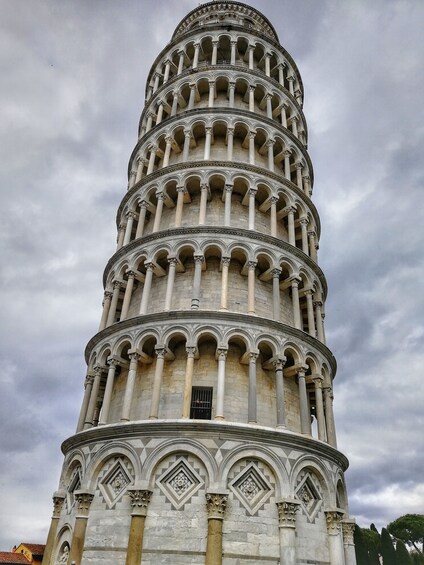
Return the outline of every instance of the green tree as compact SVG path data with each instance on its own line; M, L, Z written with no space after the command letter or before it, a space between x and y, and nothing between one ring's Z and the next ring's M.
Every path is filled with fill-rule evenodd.
M383 560L384 565L396 565L396 554L391 537L387 529L383 528L381 532L381 553Z
M415 548L416 552L423 554L424 532L424 515L416 514L407 514L390 523L387 527L388 530L394 537Z
M367 547L362 528L355 524L354 537L355 549L357 565L369 565L368 558L368 552Z
M405 545L402 540L397 540L396 545L396 565L413 565L413 563L410 555Z

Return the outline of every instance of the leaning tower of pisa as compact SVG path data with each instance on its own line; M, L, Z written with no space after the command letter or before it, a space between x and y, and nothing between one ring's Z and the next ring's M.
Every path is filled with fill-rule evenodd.
M153 63L146 85L146 100L128 170L129 182L117 212L117 246L104 271L104 300L99 330L87 345L85 391L76 433L63 443L64 462L43 564L124 565L271 565L354 565L353 520L349 518L344 475L348 462L337 449L332 403L336 362L325 341L324 316L327 285L317 257L321 223L312 199L314 183L312 164L307 151L308 130L303 110L303 84L295 62L279 42L274 26L258 11L240 2L215 2L199 5L179 23L171 39Z

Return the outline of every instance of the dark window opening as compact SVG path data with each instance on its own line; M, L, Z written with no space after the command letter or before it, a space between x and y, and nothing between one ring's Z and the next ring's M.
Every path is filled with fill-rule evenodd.
M213 387L193 387L192 390L190 417L192 419L201 419L210 420L212 416L212 401Z

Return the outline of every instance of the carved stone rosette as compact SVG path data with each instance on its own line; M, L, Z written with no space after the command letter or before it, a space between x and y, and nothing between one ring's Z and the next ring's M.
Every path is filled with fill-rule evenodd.
M341 531L341 523L343 516L343 512L336 510L331 510L325 512L327 528L328 535L339 535Z
M282 501L276 503L278 512L279 524L280 527L292 528L296 528L296 514L300 507L300 503L296 501L290 500Z
M128 494L131 500L132 515L146 516L148 506L150 502L152 494L152 491L148 490L134 489L128 489Z
M227 494L211 493L206 493L206 500L208 516L208 519L218 519L223 520L225 512L227 506L228 496Z

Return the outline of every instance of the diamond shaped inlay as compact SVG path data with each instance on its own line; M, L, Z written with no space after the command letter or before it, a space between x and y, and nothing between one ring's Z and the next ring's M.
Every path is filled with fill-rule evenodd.
M315 486L310 476L306 475L300 483L296 491L296 495L309 518L312 519L314 518L320 506L321 502L321 498L318 491Z
M272 486L267 479L254 463L252 463L240 472L229 484L230 488L237 498L251 515L255 514L264 503L268 500L272 493Z
M203 480L193 468L189 465L185 459L180 458L157 479L157 485L176 509L180 509L199 489L203 484Z
M119 459L100 482L99 487L108 505L111 507L119 500L120 500L126 489L132 482L132 478Z

